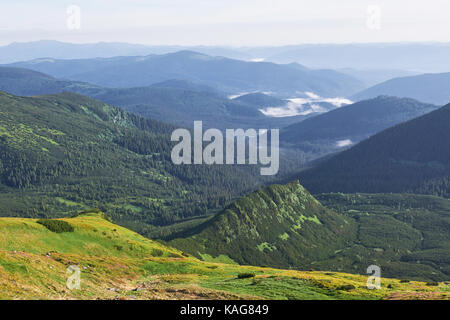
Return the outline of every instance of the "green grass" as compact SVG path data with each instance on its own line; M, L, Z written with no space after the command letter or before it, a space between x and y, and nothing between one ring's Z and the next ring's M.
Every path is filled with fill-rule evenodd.
M321 292L322 290L310 284L306 281L299 279L294 279L287 277L273 277L269 278L265 277L261 277L254 279L237 279L228 281L216 282L209 282L205 283L205 286L213 287L217 289L233 291L241 294L254 295L260 296L266 299L287 300L328 300L333 299L333 297Z
M203 261L207 262L220 263L233 264L237 264L236 262L229 257L225 255L220 255L216 257L214 257L210 256L212 255L199 253L200 256Z
M449 286L441 283L436 286L428 286L424 283L418 282L401 283L394 279L382 279L383 288L379 290L368 290L365 286L366 276L337 273L290 271L223 263L230 260L226 257L208 258L216 262L205 262L184 254L180 251L143 237L134 232L107 221L100 211L85 213L73 218L60 219L75 227L73 232L55 233L37 223L37 219L13 218L0 218L0 299L129 299L132 295L139 299L349 299L388 299L392 298L409 299L441 299L450 297ZM66 286L67 275L66 270L69 265L78 265L81 271L81 290L69 290ZM238 279L241 274L252 274L252 279ZM355 288L350 290L340 290L344 287Z

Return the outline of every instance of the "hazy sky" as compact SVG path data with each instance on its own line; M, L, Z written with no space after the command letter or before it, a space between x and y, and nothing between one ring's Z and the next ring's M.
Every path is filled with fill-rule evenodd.
M46 39L76 42L116 41L149 44L212 45L227 45L242 46L316 43L379 42L406 41L435 41L450 42L450 0L314 0L308 1L296 0L70 0L0 0L0 44ZM67 8L71 5L77 5L81 10L80 29L76 28L76 16L67 14Z

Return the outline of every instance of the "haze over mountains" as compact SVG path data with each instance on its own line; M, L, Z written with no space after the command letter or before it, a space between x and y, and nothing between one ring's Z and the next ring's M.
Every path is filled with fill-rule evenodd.
M281 63L298 62L313 68L350 68L362 70L398 70L418 72L444 72L450 70L450 64L448 60L450 53L450 43L356 43L354 44L313 44L295 45L282 47L254 49L249 51L254 54L258 54L270 61Z
M400 97L409 97L424 102L433 103L439 105L447 104L450 100L450 73L440 73L436 74L425 74L407 77L395 78L384 82L364 90L356 95L352 96L352 99L357 100L362 100L372 98L381 95L388 95Z
M190 128L195 120L201 119L206 127L216 127L223 129L230 127L255 128L282 128L281 139L285 146L298 148L316 158L352 145L391 126L424 114L435 109L435 106L408 99L403 99L392 97L381 97L349 106L345 106L350 100L335 98L321 98L310 92L304 92L307 98L285 99L259 92L239 95L231 99L218 89L202 83L185 80L165 80L146 87L124 88L109 88L78 81L60 80L39 72L22 68L0 67L0 89L19 95L55 94L68 91L86 95L143 116ZM45 61L38 62L36 69L52 70L56 73L66 62L70 65L63 70L74 68L81 61L88 69L96 67L92 60L58 61L61 66L54 68L53 62ZM116 58L105 61L103 68L115 70ZM134 58L117 58L119 66L126 66L122 60ZM182 62L186 54L194 53L180 52ZM300 66L295 65L296 69L305 70ZM156 56L166 60L167 56ZM301 121L309 117L314 117L306 121Z
M55 59L76 59L99 58L106 58L118 56L136 56L152 54L164 54L188 49L199 52L212 55L219 55L232 58L247 60L251 60L252 56L243 52L226 47L194 46L195 47L179 46L175 45L171 46L149 46L145 45L116 42L104 42L80 44L63 42L52 40L42 40L31 42L16 42L0 47L0 63L8 63L51 57Z
M383 82L395 78L402 77L411 76L421 73L416 71L408 71L392 69L362 69L362 70L351 68L342 68L336 70L338 71L347 74L356 78L363 82L368 88Z
M300 121L313 114L300 115L287 118L274 118L264 115L255 104L237 99L231 100L223 93L207 86L184 80L168 80L145 87L133 88L107 88L94 85L85 82L61 80L36 71L21 68L5 67L0 67L0 89L16 95L28 96L69 92L83 94L123 108L127 110L143 116L186 127L191 127L194 120L202 120L205 126L223 128L236 126L246 128L253 128L282 127ZM268 97L274 104L284 100Z
M311 68L325 68L337 69L350 68L370 73L376 70L384 70L394 72L391 77L402 76L402 72L433 73L450 72L450 66L447 58L450 54L450 45L446 43L406 43L312 44L265 47L237 47L215 46L148 46L136 44L118 43L105 43L77 44L48 40L34 42L16 43L0 47L0 63L9 63L49 57L56 59L81 59L102 57L129 56L139 56L151 54L164 54L184 50L189 50L214 56L221 56L234 59L247 60L262 60L278 63L288 63L297 62Z
M422 103L413 99L384 96L379 96L377 98L366 100L342 107L289 126L281 130L280 135L281 141L295 146L310 148L326 149L328 146L328 152L335 151L355 144L381 131L397 124L417 117L437 109L435 105Z
M365 88L360 81L348 75L331 70L316 70L298 67L298 65L280 65L264 62L250 62L215 56L215 57L190 51L181 51L175 53L134 57L118 57L102 59L72 60L39 59L37 60L11 64L11 66L27 68L54 76L78 81L82 81L106 87L137 87L148 86L155 83L173 79L187 80L214 87L222 91L232 93L259 91L266 91L275 92L279 95L293 96L306 92L312 92L325 97L347 96L355 93Z

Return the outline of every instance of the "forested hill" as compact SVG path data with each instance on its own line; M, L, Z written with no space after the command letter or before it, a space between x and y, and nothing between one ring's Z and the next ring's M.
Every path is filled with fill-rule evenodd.
M417 117L439 108L435 105L423 103L413 99L392 97L388 96L380 96L373 99L362 101L342 107L306 120L289 126L283 129L280 134L283 141L296 145L300 145L305 142L314 143L336 143L343 140L348 139L355 143L367 138L372 135L397 124Z
M312 169L300 174L301 182L314 193L331 192L412 192L438 195L450 198L450 104L428 114L388 129L362 142L349 150L341 153Z
M286 100L280 99L263 93L257 92L253 93L251 93L243 95L233 99L235 101L237 101L253 106L258 109L270 107L277 107L286 105L289 102Z
M17 97L0 91L0 173L1 183L0 208L3 216L52 217L68 215L86 208L99 207L112 216L114 220L145 234L154 229L151 225L165 225L208 214L223 207L232 198L254 189L261 182L258 168L242 166L174 166L170 158L171 147L170 134L174 128L160 122L140 117L92 99L72 93L35 97Z
M91 91L98 92L101 88L97 86L81 82L66 80L61 80L40 72L27 69L11 67L2 67L0 69L0 90L10 93L23 96L30 96L46 94L53 94L70 91L83 94Z
M310 267L312 261L323 260L333 255L334 251L346 246L351 242L356 231L355 224L348 221L345 217L326 209L301 186L297 180L287 185L274 185L257 191L236 201L214 219L197 230L192 230L191 234L175 239L170 242L173 246L203 257L208 255L214 257L226 256L241 264L247 264L266 265L274 267L293 267L301 269Z

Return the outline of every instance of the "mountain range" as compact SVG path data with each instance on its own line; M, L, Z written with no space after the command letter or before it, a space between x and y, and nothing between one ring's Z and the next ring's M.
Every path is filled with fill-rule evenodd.
M16 95L27 96L72 92L85 95L120 107L126 110L143 116L186 127L192 127L193 121L200 120L204 122L205 127L230 128L236 127L245 128L279 128L300 121L314 114L301 115L283 118L275 118L267 116L260 112L256 101L245 101L241 99L229 99L227 95L211 87L190 81L173 79L154 84L146 87L132 88L107 88L79 81L61 80L39 72L27 69L11 67L0 67L0 89ZM265 96L268 100L283 101L273 97Z
M104 42L84 44L78 44L47 40L33 42L15 43L0 47L0 63L9 63L51 57L55 59L78 59L107 58L121 56L140 56L152 54L163 54L186 50L194 51L205 54L249 61L265 61L285 64L295 62L315 69L345 69L355 76L359 74L361 81L378 82L394 77L405 76L405 73L449 72L448 58L450 54L450 45L446 43L381 43L337 44L310 44L264 47L189 46L153 46L124 43L112 43Z
M226 58L218 56L211 56L191 51L181 51L162 55L156 55L70 60L62 60L46 58L23 62L14 63L8 66L26 68L45 73L52 76L91 83L97 85L108 87L141 87L172 79L186 80L210 86L225 92L236 93L258 91L270 91L282 95L292 96L305 92L312 92L325 97L346 96L360 92L364 87L360 81L348 75L331 70L316 70L300 67L296 64L282 65L265 62L251 62Z
M259 92L251 93L240 95L232 100L240 102L253 106L258 109L270 107L274 107L283 106L287 104L287 100L282 99L272 96Z
M269 47L249 48L246 52L260 58L277 63L287 63L298 62L312 68L333 68L337 69L346 68L350 68L362 71L367 70L399 70L422 73L429 72L448 72L450 67L448 60L450 53L450 43L421 43L395 42L393 43L365 43L343 44L307 44L276 47Z
M220 46L204 46L158 45L147 45L113 42L83 43L85 44L70 43L52 40L39 40L41 41L23 42L15 42L4 46L0 46L0 63L10 63L41 58L52 57L56 59L77 59L100 58L108 58L118 56L135 56L153 54L164 54L184 50L190 50L199 52L210 55L218 55L236 59L251 60L252 56L244 52L230 47Z

